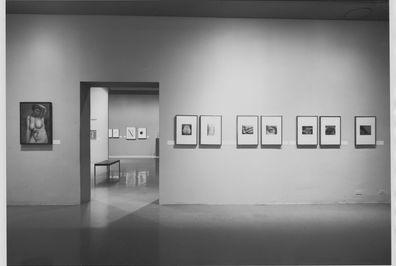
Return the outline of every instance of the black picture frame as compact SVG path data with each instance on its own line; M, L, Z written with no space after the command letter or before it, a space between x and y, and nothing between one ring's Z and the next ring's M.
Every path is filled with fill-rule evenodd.
M376 147L377 137L377 117L375 116L355 116L354 119L354 143L355 147L362 148L371 148ZM374 137L372 142L370 143L363 143L359 142L358 138L357 129L358 131L357 126L358 122L357 120L361 118L374 119Z
M237 147L257 147L259 144L259 116L257 115L237 115L236 117L236 121ZM241 119L242 118L255 118L256 120L256 128L257 134L256 132L257 137L256 138L255 143L251 143L241 142L240 138L239 137L239 129L238 127L239 123L239 119Z
M275 146L275 147L284 145L283 144L283 116L281 115L261 115L260 118L260 125L261 131L260 138L261 146L264 147L268 147ZM281 131L280 132L280 142L275 144L269 143L263 143L263 126L262 122L263 118L280 118Z
M319 119L319 145L322 147L339 147L341 146L342 130L342 120L341 116L320 116ZM338 118L339 120L339 139L337 143L335 144L333 144L323 143L322 128L322 118Z
M53 121L52 106L52 102L20 102L20 145L53 145Z
M198 115L175 115L174 122L174 133L175 145L178 146L197 146L198 144ZM194 119L195 119L195 130L192 130L191 134L195 134L195 137L182 141L183 138L186 139L184 136L178 134L178 119L183 119L181 118L189 119L187 118Z
M304 148L302 147L311 148L317 148L318 144L318 116L312 115L298 115L300 116L296 116L296 143L297 147ZM299 129L299 119L301 118L315 118L316 122L316 133L315 142L307 143L302 143L300 142Z
M222 115L200 115L199 118L199 145L206 146L222 146L222 138L223 134L222 127ZM201 128L202 126L202 118L204 117L215 117L220 119L220 131L221 129L220 138L220 142L215 144L216 143L204 143L202 140Z

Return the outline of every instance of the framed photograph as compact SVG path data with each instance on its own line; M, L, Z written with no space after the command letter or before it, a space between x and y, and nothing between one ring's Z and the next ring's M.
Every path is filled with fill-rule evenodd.
M108 129L108 137L111 138L113 137L113 129Z
M316 116L297 116L296 118L296 122L297 142L296 140L297 146L317 146L318 142L318 117Z
M268 145L269 146L281 146L282 144L282 138L283 132L282 134L283 127L282 129L283 122L282 124L283 119L282 116L261 116L261 145L264 146Z
M200 144L203 145L213 145L220 146L222 143L222 116L216 115L201 115L200 118Z
M90 130L90 139L92 140L96 140L97 136L97 130Z
M259 120L258 116L240 115L238 116L237 117L237 145L244 146L257 146L258 144L258 124Z
M320 116L319 120L320 124L320 146L340 146L341 144L341 117L339 116Z
M138 139L147 139L147 129L145 128L138 128Z
M376 144L376 117L374 116L355 116L355 146L375 146Z
M127 127L126 130L126 139L129 140L135 140L136 138L136 128L134 127Z
M119 129L113 129L112 137L115 138L119 138Z
M50 102L20 102L20 145L49 145L53 144L53 136L52 103Z
M197 145L197 124L198 116L194 115L176 115L175 118L175 144L178 145Z

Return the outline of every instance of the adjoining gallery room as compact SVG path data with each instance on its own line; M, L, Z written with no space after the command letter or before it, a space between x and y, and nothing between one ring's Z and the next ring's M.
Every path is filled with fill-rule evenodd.
M6 0L6 131L7 265L357 265L391 265L391 156L392 122L396 113L392 111L391 62L390 28L389 0L314 1L310 0L252 1L226 0L192 1L122 1Z

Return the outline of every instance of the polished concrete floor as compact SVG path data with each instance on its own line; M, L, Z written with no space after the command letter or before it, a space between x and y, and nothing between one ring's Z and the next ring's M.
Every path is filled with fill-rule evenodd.
M120 182L116 183L97 185L92 191L92 200L90 204L73 206L8 207L8 261L10 265L221 265L303 264L390 264L391 250L391 235L390 206L382 204L327 205L229 206L185 205L158 206L158 159L143 159L141 160L122 161L122 173Z

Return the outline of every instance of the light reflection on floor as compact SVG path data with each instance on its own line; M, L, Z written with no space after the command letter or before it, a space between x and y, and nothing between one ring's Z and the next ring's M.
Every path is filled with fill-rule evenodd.
M208 265L317 264L391 264L391 232L390 205L382 204L316 205L230 205L226 206L190 205L158 205L158 160L152 159L121 161L122 172L120 181L107 184L99 184L92 189L92 200L90 204L78 206L45 206L7 207L7 251L9 265Z

